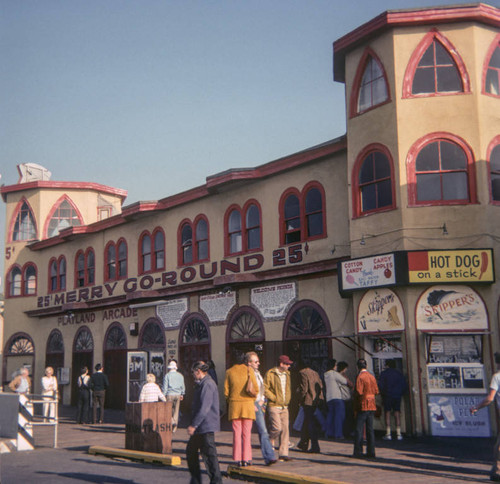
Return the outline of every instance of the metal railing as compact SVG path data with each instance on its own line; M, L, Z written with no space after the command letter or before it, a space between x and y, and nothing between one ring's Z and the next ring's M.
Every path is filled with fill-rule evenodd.
M23 405L27 408L31 407L31 418L26 425L29 428L47 426L54 426L54 436L53 440L54 444L54 448L57 448L58 428L59 417L58 416L58 394L52 395L29 394L25 394L26 401ZM41 413L34 410L38 410L41 409Z

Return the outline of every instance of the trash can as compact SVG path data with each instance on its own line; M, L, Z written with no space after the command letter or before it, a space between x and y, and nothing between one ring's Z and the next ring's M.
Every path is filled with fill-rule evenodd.
M152 402L150 403L130 403L126 404L125 421L126 425L125 444L126 449L165 454L171 454L172 448L172 402Z

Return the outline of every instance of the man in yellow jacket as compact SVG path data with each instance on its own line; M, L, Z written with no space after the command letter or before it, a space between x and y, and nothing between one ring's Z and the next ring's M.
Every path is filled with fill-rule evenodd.
M280 438L279 453L279 460L284 461L288 461L293 460L288 457L289 447L289 413L288 408L291 398L291 382L289 368L293 363L287 355L280 355L278 362L278 366L271 369L267 372L264 380L265 390L265 396L267 400L267 408L270 425L270 434L271 442L276 442L276 439Z

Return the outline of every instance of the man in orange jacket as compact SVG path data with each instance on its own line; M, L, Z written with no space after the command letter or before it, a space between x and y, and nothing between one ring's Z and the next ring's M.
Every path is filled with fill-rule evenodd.
M358 458L364 458L362 444L364 426L366 425L367 449L366 457L371 458L375 458L375 444L374 429L373 425L376 408L375 397L379 392L378 386L375 377L367 371L367 363L365 359L359 359L357 365L359 373L356 380L355 389L355 398L357 414L353 457Z

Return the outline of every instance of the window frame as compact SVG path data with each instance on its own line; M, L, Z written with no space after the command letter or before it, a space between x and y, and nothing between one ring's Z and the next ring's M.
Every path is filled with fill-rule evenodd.
M303 187L301 191L294 187L290 187L283 192L280 198L279 205L279 229L280 245L284 246L312 241L328 237L327 236L326 213L326 200L324 187L319 181L310 181ZM321 195L322 233L312 236L306 235L307 227L306 200L309 190L317 188ZM293 195L299 199L300 238L296 241L286 242L286 235L292 231L286 230L285 207L287 199Z
M54 203L47 217L46 216L43 232L45 238L58 237L59 233L50 237L48 233L50 224L50 223L55 213L59 208L61 204L65 201L69 203L70 207L74 210L78 218L79 222L79 226L85 225L84 224L83 216L75 204L72 200L68 195L64 194ZM78 226L76 225L72 225L67 228L71 227Z
M6 273L6 285L5 298L11 298L36 296L38 288L38 270L36 265L34 262L28 261L22 267L18 264L13 264ZM33 292L29 292L28 285L27 270L31 268L34 270L34 287ZM13 285L12 276L12 275L15 270L19 278L19 282ZM18 288L18 293L13 295L12 291L13 286Z
M487 154L488 181L489 190L490 194L490 203L493 205L500 205L500 200L494 200L493 197L492 179L491 178L492 171L490 162L493 151L496 148L500 150L500 135L493 138L488 147ZM500 170L499 173L500 175Z
M262 210L259 202L255 199L248 199L242 207L237 204L233 204L228 207L224 215L224 252L226 257L239 255L257 252L263 250L262 237ZM252 205L256 205L259 215L259 225L257 226L247 227L247 222L246 220L248 211ZM254 230L258 227L259 229L259 247L251 249L248 248L248 242L249 230ZM240 218L240 229L232 232L229 231L229 223L231 215L234 212L238 213ZM233 252L231 252L231 237L235 234L240 234L241 240L241 250Z
M156 227L153 231L151 238L152 246L152 262L151 266L153 272L164 270L166 266L166 260L165 233L161 227ZM157 247L157 234L161 234L162 238L162 243L161 247ZM158 265L158 254L163 253L163 265L161 266Z
M396 199L395 178L394 161L389 149L386 146L379 143L373 143L366 146L358 155L354 164L351 177L352 197L352 207L353 219L374 214L393 210L397 208ZM369 155L376 152L380 152L388 159L390 167L390 173L392 200L392 204L382 207L364 211L362 210L361 193L361 189L359 181L359 174L364 162Z
M96 263L95 252L93 248L89 247L84 251L83 249L78 250L75 255L74 264L74 285L75 289L85 287L89 287L95 285L96 281ZM83 257L83 267L81 270L83 277L80 277L78 265L80 257ZM93 258L93 265L89 265L89 260L91 253ZM80 286L79 281L81 278L83 282ZM92 281L91 278L91 274L92 276Z
M488 70L490 69L489 65L492 57L497 48L500 48L500 34L495 36L493 41L490 45L488 49L483 67L482 86L482 94L496 98L500 98L500 89L498 94L491 93L486 91L486 83ZM500 88L500 69L494 68L498 70L498 74L499 88Z
M464 62L455 47L444 34L433 28L423 37L412 53L409 61L407 65L403 80L403 99L412 98L432 97L471 94L470 78ZM419 63L425 52L434 41L438 42L443 46L454 62L457 69L457 72L462 84L462 91L442 91L426 93L421 93L413 94L412 90L414 77Z
M387 76L387 74L384 66L377 54L368 46L363 53L358 64L351 91L349 106L349 117L352 118L361 115L374 109L389 103L392 102L391 91ZM372 105L365 109L361 110L358 109L359 102L359 98L361 91L363 76L371 59L378 64L382 72L382 76L385 83L387 94L387 98L383 101Z
M207 217L203 214L199 214L195 219L193 223L193 233L194 247L193 254L195 257L196 262L204 262L210 260L210 225ZM201 222L204 222L206 225L206 239L198 238L198 227ZM207 257L200 257L200 243L204 243L202 242L206 242L207 248Z
M37 225L37 221L32 208L29 202L26 197L22 197L19 201L15 209L11 218L9 232L9 243L26 242L32 241L37 239L38 229ZM32 226L34 234L33 238L14 240L14 233L17 219L21 212L24 204L26 204L30 218L30 223Z
M115 242L109 240L105 247L104 252L104 281L115 281L125 279L127 278L128 270L128 246L126 240L122 237ZM121 263L122 259L120 259L119 250L122 243L125 247L125 269L124 273L121 273ZM110 270L111 264L109 251L114 248L114 276L110 276Z
M138 241L138 271L139 275L146 274L153 272L152 258L153 252L152 253L153 247L153 240L151 235L149 231L145 230L140 234ZM143 245L145 237L149 237L150 243L149 253L143 251ZM149 264L150 264L149 270L144 268L144 257L149 255L150 260Z
M66 289L67 266L65 257L62 255L57 258L53 257L49 260L48 269L48 293L54 293L62 291ZM61 266L61 262L65 262L65 269L62 273ZM55 273L56 274L52 275L52 266L55 265ZM55 286L52 285L53 279L55 280ZM64 280L64 285L62 282Z
M422 137L413 144L408 153L407 162L408 205L411 207L428 206L465 205L477 204L477 197L476 177L475 168L475 158L472 150L466 142L458 136L447 132L435 132ZM466 158L467 168L466 168L468 187L468 200L433 200L417 201L417 186L415 168L416 161L419 154L423 148L432 143L439 141L444 141L458 145L463 151Z

